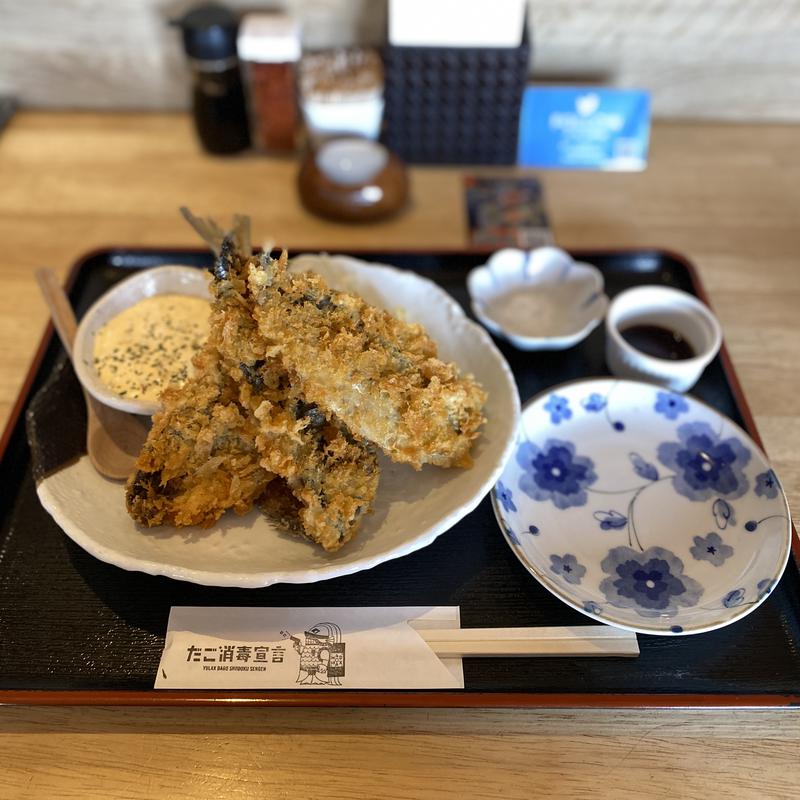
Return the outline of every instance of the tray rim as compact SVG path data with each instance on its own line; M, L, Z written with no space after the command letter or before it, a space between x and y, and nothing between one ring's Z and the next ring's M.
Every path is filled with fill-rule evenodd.
M560 693L475 692L438 690L418 691L355 690L349 691L310 691L300 692L289 690L256 691L142 690L0 690L0 705L49 706L207 707L212 706L232 706L290 708L390 708L483 709L516 708L525 709L736 709L800 709L800 694L733 694Z
M351 691L313 691L269 690L265 691L133 690L0 690L0 705L49 706L103 706L177 707L218 706L416 708L562 708L570 709L695 708L735 709L740 708L800 708L800 694L742 693L556 693L504 692L355 690ZM585 247L567 249L574 258L581 259L590 255L606 257L639 254L659 255L679 263L686 271L695 295L713 309L696 267L686 256L666 247ZM3 459L53 337L53 324L49 320L0 437L0 460ZM114 252L206 254L205 248L178 246L113 245L96 247L79 256L70 268L65 281L65 290L70 293L84 265L93 258ZM723 337L719 358L746 431L761 449L766 452ZM434 256L481 255L493 252L493 247L438 249L409 248L385 251L385 255ZM796 564L800 565L800 540L792 522L791 552ZM380 247L347 248L348 255L379 254ZM307 248L334 253L345 252L337 248ZM306 251L301 246L294 251Z

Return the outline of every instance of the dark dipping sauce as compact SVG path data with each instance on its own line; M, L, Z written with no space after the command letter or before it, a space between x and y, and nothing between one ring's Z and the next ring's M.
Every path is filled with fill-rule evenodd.
M620 330L621 337L633 347L646 355L665 360L685 360L695 357L696 353L692 346L679 332L656 325L638 324Z

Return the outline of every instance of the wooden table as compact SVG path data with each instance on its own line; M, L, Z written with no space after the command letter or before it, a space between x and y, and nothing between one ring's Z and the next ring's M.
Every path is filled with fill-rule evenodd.
M720 797L787 798L800 792L800 715L790 711L494 711L62 708L0 708L0 798L392 797L504 797L702 798ZM22 113L0 137L0 418L5 423L47 320L32 276L36 265L51 264L62 274L83 251L105 245L196 245L194 235L177 214L179 204L222 218L237 210L253 216L255 235L289 247L461 248L466 245L461 169L437 168L412 170L413 207L398 219L367 227L339 226L304 213L294 190L296 163L251 157L213 160L200 154L185 115ZM710 294L767 449L781 475L794 508L800 500L800 378L794 368L800 351L800 132L796 127L675 123L654 126L651 165L643 174L546 173L543 177L557 242L566 247L661 246L683 252L696 263Z

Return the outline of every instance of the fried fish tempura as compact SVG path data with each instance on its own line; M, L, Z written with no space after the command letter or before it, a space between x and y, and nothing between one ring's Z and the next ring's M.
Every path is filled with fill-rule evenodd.
M257 420L239 401L239 387L225 370L221 354L210 338L194 360L194 373L181 388L168 387L162 395L162 410L154 415L152 428L137 461L136 470L126 486L126 503L129 514L138 522L147 526L170 525L211 527L228 508L242 514L248 512L275 476L260 464L261 455L256 446ZM214 327L223 326L228 304L224 299L216 298L212 306ZM245 224L240 220L236 230L245 231Z
M297 397L286 377L267 360L261 367L253 367L248 373L256 388L241 386L240 396L257 421L256 446L261 457L260 464L282 478L297 503L295 510L303 533L329 551L337 550L356 533L364 514L370 510L376 493L380 472L374 447L354 438L339 422L325 417L319 409ZM259 504L263 510L286 524L282 487L277 487L274 497L271 484Z
M147 526L166 525L211 527L228 508L240 513L247 513L273 476L259 464L260 455L255 445L256 421L240 407L237 385L221 372L218 353L207 345L195 359L197 373L181 388L168 388L162 395L163 409L153 417L153 425L136 465L136 471L126 486L126 503L129 514L138 522Z
M336 550L353 536L375 497L379 476L375 444L395 460L413 465L468 466L470 446L480 427L485 393L471 377L460 376L456 367L436 359L436 347L420 326L408 325L350 295L331 291L317 275L289 276L285 253L278 259L252 257L246 220L240 217L233 232L227 236L213 222L197 219L184 210L186 217L215 251L210 337L194 362L196 372L182 388L168 388L126 491L130 516L145 525L210 526L229 508L243 514L255 504L289 528L303 533L329 551Z
M371 507L378 485L379 471L375 449L367 443L354 438L340 422L323 414L316 406L305 401L278 360L269 357L252 315L252 301L247 292L246 278L251 250L243 219L230 236L224 236L213 222L200 220L185 211L185 215L217 253L211 286L213 299L209 343L219 354L220 369L236 387L238 403L253 426L255 446L261 467L282 479L269 484L259 502L263 510L293 529L298 529L327 550L337 550L356 533L363 516Z
M234 299L234 311L227 311L223 324L215 325L212 317L211 341L217 346L229 375L238 382L240 403L248 409L257 423L256 446L261 456L260 465L280 477L298 502L296 510L302 531L326 550L337 550L355 534L363 516L371 507L378 486L379 472L375 450L367 443L354 438L338 420L326 417L315 405L305 402L279 361L266 355L266 347L252 316L252 302L247 293L245 278L249 261L225 238L215 266L215 280L211 288L218 298ZM271 498L269 488L260 505L268 512L283 499L276 486L276 498Z
M331 290L318 274L293 275L287 271L286 252L277 260L265 255L259 261L251 260L247 284L255 301L254 316L270 356L279 360L307 401L316 404L324 413L340 419L354 435L373 442L394 461L408 463L418 470L425 462L444 467L471 465L470 448L484 420L481 412L487 394L471 376L461 376L456 366L438 360L436 346L421 326L406 323L352 295Z

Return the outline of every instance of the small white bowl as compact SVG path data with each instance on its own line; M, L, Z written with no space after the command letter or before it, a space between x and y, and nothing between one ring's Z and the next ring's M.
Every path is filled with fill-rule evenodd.
M606 363L612 373L618 377L638 379L661 385L674 391L685 392L697 382L705 368L719 351L722 340L722 332L718 321L709 308L694 296L679 290L658 286L641 286L624 291L611 302L606 319ZM662 359L645 354L628 343L620 331L635 324L654 325L677 332L690 344L696 355L688 359L676 360Z
M86 390L99 401L114 408L131 413L146 415L151 415L159 409L159 404L122 397L102 382L93 365L95 334L106 322L143 299L162 294L181 294L209 299L209 275L203 270L187 266L167 265L138 272L117 284L98 299L83 316L78 326L73 347L73 364L78 378Z
M580 342L599 324L608 306L608 298L604 292L604 279L599 270L592 265L574 261L566 252L554 247L542 247L534 250L504 249L491 256L486 264L472 270L467 278L473 313L492 333L505 338L518 348L526 351L566 349Z

